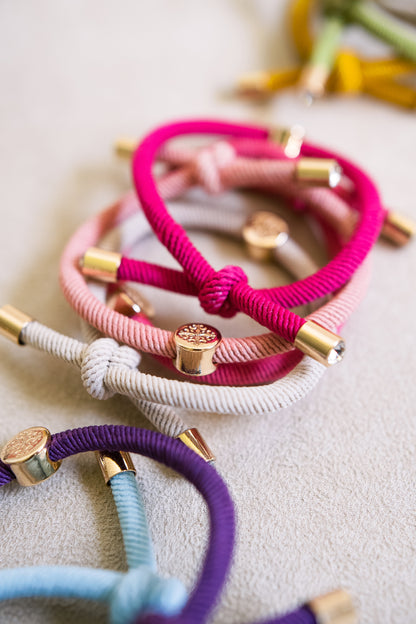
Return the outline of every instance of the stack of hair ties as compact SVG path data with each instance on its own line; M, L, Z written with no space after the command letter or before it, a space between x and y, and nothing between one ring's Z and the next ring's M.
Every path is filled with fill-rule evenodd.
M267 97L288 87L297 86L309 104L327 94L354 95L364 94L403 108L412 109L416 108L416 91L412 83L416 70L416 39L414 29L407 24L389 15L382 7L378 7L370 0L293 0L289 7L290 30L295 47L303 64L290 69L252 72L241 77L237 85L238 94ZM344 33L352 26L363 28L373 37L380 39L392 49L393 54L380 58L363 57L350 46L340 47ZM319 15L319 29L311 28Z
M0 479L3 486L15 476L21 485L34 485L53 475L63 458L80 452L96 451L106 481L110 483L119 514L130 572L126 573L59 567L59 576L46 567L3 572L1 599L23 596L74 596L108 602L112 622L205 622L216 603L228 573L234 542L234 512L227 489L211 463L216 459L198 430L184 421L198 412L257 415L282 409L302 398L318 381L327 367L341 361L346 347L339 332L366 292L369 279L368 254L381 233L397 244L406 244L414 231L411 222L383 208L375 183L359 168L339 155L303 142L286 132L284 143L274 141L275 132L266 128L209 120L191 120L166 125L147 135L133 151L132 167L137 196L130 193L79 228L62 254L60 277L64 295L84 322L85 342L61 335L9 305L0 309L0 331L17 343L33 346L79 367L84 388L96 399L105 399L117 393L127 395L162 434L121 426L90 427L52 435L41 426L22 431L2 449ZM174 469L190 480L205 498L210 514L210 540L202 572L188 600L180 581L160 579L156 572L143 511L128 452L144 454ZM297 213L312 221L331 260L321 269L291 236L286 222L274 212L174 207L174 202L195 185L214 195L230 189L253 189L282 198ZM198 298L204 312L229 318L241 311L267 329L268 333L241 338L222 338L215 326L188 318L174 333L152 325L152 308L131 282L140 283ZM238 265L215 270L190 241L186 229L200 229L242 240L255 260L277 262L297 280L289 285L256 290ZM268 622L346 624L357 621L353 602L343 590L313 600L293 613ZM180 271L129 257L153 232L182 267ZM137 370L143 352L153 355L159 363L177 372L178 379L170 379ZM189 135L209 135L211 142L199 148L173 144L169 140ZM164 163L165 172L155 179L153 168L156 159ZM309 315L304 319L289 308L306 305ZM130 155L132 144L122 140L117 149ZM299 146L293 159L293 142Z

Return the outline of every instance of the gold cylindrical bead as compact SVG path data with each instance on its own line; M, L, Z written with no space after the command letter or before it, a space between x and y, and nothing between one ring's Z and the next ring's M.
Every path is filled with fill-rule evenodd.
M22 431L12 438L3 448L0 455L0 458L3 463L9 466L15 475L19 484L23 486L32 486L38 484L47 479L58 470L61 462L54 462L50 460L48 450L50 444L51 436L49 430L43 427L35 426Z
M21 333L24 327L34 320L33 319L18 309L8 304L0 308L0 334L17 344L23 345L24 344L21 339Z
M96 454L97 461L100 467L105 483L108 484L112 477L122 472L136 472L131 456L128 452L122 451L97 451Z
M94 247L90 247L85 253L80 263L81 269L83 274L98 281L108 282L112 283L117 281L117 272L121 262L121 254Z
M315 617L317 624L358 624L358 619L357 614L352 600L350 596L346 591L339 589L313 599L306 604Z
M191 323L180 326L175 332L174 337L176 348L176 356L174 360L174 364L177 369L185 375L196 376L204 376L213 373L216 369L213 359L213 355L221 340L221 335L219 331L212 326L201 323Z
M404 216L394 212L388 212L385 219L381 232L381 235L397 246L405 246L415 234L416 230L416 223L410 219Z
M152 318L155 313L154 306L140 293L138 289L132 287L127 284L122 284L116 291L111 294L107 302L108 306L115 311L129 317L139 314L143 314L148 318Z
M335 159L310 158L302 157L296 163L296 177L298 181L312 185L327 186L331 188L335 188L341 180L342 174L342 169Z
M115 152L120 158L130 159L137 148L138 144L137 140L131 138L121 137L116 140L114 146Z
M273 250L281 246L288 240L289 234L288 224L282 219L273 213L265 211L259 211L252 214L247 220L243 228L242 233L243 238L246 243L249 254L254 260L266 261L271 259Z
M328 367L342 360L345 353L346 346L344 340L339 336L321 326L313 321L308 321L302 325L295 338L294 346L324 365Z
M237 92L243 95L258 96L262 96L270 94L272 90L271 87L270 72L260 70L260 71L251 72L243 75L238 79L237 86Z
M203 438L199 432L197 428L190 428L181 433L177 438L179 439L187 446L201 457L208 463L215 461L215 457Z
M285 155L289 158L297 158L301 151L306 132L304 127L298 124L288 127L277 127L270 130L269 137L274 141L280 144L284 151Z

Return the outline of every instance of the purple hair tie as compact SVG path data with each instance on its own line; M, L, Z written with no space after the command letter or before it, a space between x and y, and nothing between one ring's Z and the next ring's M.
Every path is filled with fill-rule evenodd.
M208 507L210 522L210 538L202 569L197 582L185 606L179 615L170 617L153 614L138 617L136 624L204 624L217 602L227 577L232 557L235 535L235 521L233 504L225 484L214 468L195 453L177 440L158 433L134 427L115 425L105 425L79 428L52 435L47 447L47 459L53 471L61 460L69 456L88 451L123 451L137 453L155 460L176 471L193 484L203 497ZM261 624L316 624L320 621L313 606L316 601L327 600L327 596L316 600L285 616L267 620ZM4 485L13 480L15 476L10 467L0 460L0 485ZM341 604L347 600L344 592L333 592L329 597L341 595ZM336 623L336 619L327 621Z

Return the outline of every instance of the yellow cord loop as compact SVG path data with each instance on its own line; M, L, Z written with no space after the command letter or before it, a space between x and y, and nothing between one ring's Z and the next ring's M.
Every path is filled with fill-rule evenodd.
M407 79L416 77L416 63L396 57L369 59L362 58L350 49L340 49L337 54L334 67L329 79L327 87L330 92L348 95L364 93L381 100L410 109L416 109L416 90ZM289 16L292 36L297 50L302 60L306 61L309 57L314 46L314 39L311 26L314 11L319 9L319 0L294 0L289 8ZM260 72L241 77L238 87L240 92L253 95L269 95L276 91L296 85L302 73L302 67L298 66L290 70L270 72Z

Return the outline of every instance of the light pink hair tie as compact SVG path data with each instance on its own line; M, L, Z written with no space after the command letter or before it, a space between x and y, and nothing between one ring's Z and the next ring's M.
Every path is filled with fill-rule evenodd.
M66 297L81 316L105 334L141 350L172 360L176 355L175 339L172 333L151 327L147 322L137 323L109 309L89 292L78 269L78 261L88 247L98 244L103 234L137 210L137 204L129 197L84 225L71 240L63 255L61 263L61 283ZM213 383L252 384L273 380L284 374L296 364L301 356L290 344L275 334L267 334L243 339L224 338L215 351L213 358L214 364L224 364L203 381ZM342 199L336 198L326 189L306 189L303 193L304 203L317 210L319 218L324 219L327 212L331 225L336 227L340 237L347 237L353 225L352 212ZM313 315L310 319L338 331L356 306L364 291L366 280L360 273L347 292L341 291L329 304ZM128 278L189 294L195 294L195 286L180 272L143 262L131 261L136 273ZM184 165L159 181L160 192L167 199L182 193L195 182L195 166L194 151L181 153L176 147L171 153L171 161ZM268 189L281 193L281 188L286 189L287 174L275 179L272 189L270 178L266 179ZM289 169L287 162L276 161L274 173ZM275 354L291 350L283 359ZM163 158L169 159L170 150L164 149ZM334 204L338 207L334 216L330 210ZM262 185L252 177L251 181L256 187ZM273 293L275 289L267 289L266 293ZM123 260L118 272L121 279L120 271L123 265ZM337 240L337 236L332 232L332 237ZM253 159L254 166L259 161Z

